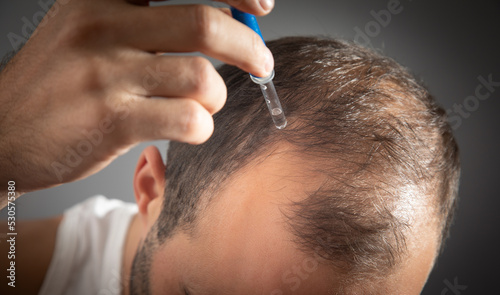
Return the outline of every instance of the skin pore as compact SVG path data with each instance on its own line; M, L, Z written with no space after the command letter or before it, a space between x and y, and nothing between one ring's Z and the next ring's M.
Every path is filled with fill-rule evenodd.
M197 219L193 232L178 231L163 244L151 252L152 258L148 269L132 269L131 276L140 276L140 272L149 274L149 290L155 294L333 294L341 282L332 269L324 264L321 256L307 255L296 249L292 234L287 230L283 210L293 201L299 201L322 182L321 176L304 174L306 163L299 157L287 151L288 147L280 146L269 156L255 160L232 176L217 193L215 198ZM160 214L164 183L164 164L156 147L149 147L143 153L139 162L134 183L139 213L132 223L124 254L129 255L138 244L137 238L144 240ZM412 232L416 236L408 242L409 255L407 259L387 278L377 284L373 294L419 294L432 267L437 247L437 232L428 226L419 226L419 230ZM131 257L124 257L124 275L133 263Z

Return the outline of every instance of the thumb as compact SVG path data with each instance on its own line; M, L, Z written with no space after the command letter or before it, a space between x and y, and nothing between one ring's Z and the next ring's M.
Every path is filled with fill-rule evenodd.
M227 4L245 12L260 16L268 14L272 10L274 6L274 0L215 0L215 1L228 3Z

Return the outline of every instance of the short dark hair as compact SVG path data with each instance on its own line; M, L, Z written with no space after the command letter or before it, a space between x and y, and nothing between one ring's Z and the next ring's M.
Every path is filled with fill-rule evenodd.
M399 211L423 204L430 209L429 218L436 220L443 239L446 238L456 202L460 166L457 147L445 114L425 88L404 68L392 60L353 43L323 38L301 37L288 37L266 43L275 57L275 85L289 122L285 129L279 130L274 127L258 86L253 83L246 73L232 66L224 65L218 70L228 86L228 100L223 109L214 116L215 126L214 134L206 143L196 146L175 142L170 143L167 156L165 199L163 210L157 222L157 236L161 244L177 230L192 228L202 207L200 201L211 201L214 194L235 172L260 155L270 152L275 143L289 142L302 154L316 164L314 169L326 175L328 180L304 200L283 211L301 249L307 252L317 251L335 266L348 274L387 273L405 252L406 230L413 222L406 217L411 213Z

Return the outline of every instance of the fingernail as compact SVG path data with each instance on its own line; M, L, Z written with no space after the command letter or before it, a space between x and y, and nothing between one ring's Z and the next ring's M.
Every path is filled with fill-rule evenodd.
M274 67L274 60L272 54L270 50L266 48L267 50L265 58L265 69L266 73L271 73Z
M260 4L264 11L267 12L271 10L274 6L274 0L260 0Z

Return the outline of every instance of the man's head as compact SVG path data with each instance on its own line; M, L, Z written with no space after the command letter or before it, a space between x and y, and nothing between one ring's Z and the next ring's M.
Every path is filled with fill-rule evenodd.
M459 172L458 150L443 111L424 88L403 68L391 60L350 43L317 38L286 38L267 43L275 58L275 85L290 124L282 131L274 127L259 89L244 72L229 66L222 66L219 71L228 86L228 100L225 107L214 116L215 130L210 140L198 146L172 142L168 151L166 169L155 149L148 149L140 160L135 179L136 195L148 234L135 259L132 276L132 290L138 293L183 294L185 288L193 294L379 294L419 294L450 225L457 192Z

